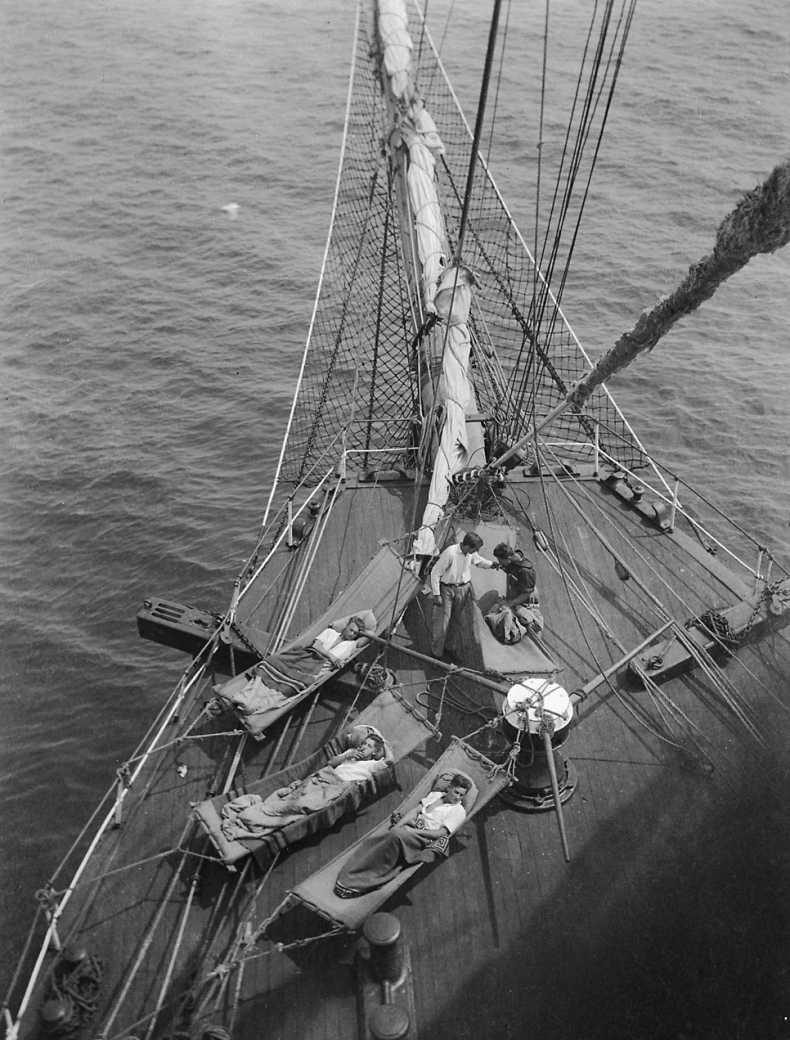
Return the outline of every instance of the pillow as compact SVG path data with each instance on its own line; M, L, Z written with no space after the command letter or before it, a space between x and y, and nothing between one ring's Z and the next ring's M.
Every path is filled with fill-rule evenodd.
M384 757L378 761L383 765L390 763L394 760L394 753L391 745L377 728L371 725L359 724L352 727L342 735L341 741L345 749L359 747L366 737L370 735L376 735L382 740L384 747Z
M336 620L332 622L331 627L337 631L341 631L348 621L353 617L359 617L364 623L366 631L375 631L377 622L374 613L370 610L359 610Z

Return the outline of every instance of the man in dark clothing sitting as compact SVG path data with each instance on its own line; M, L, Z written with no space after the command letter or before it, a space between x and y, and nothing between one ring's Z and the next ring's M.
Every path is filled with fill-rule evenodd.
M539 635L543 628L543 618L538 607L538 599L536 591L536 573L534 565L519 548L515 548L505 543L500 543L493 549L493 554L497 561L499 570L504 571L507 577L506 603L532 634Z
M535 567L520 549L510 546L505 543L500 543L493 549L493 554L497 560L500 570L504 571L507 576L507 602L512 608L530 602L535 594L536 580L536 574Z

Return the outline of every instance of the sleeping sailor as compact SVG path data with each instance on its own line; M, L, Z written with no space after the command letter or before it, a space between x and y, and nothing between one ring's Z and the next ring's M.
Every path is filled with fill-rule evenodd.
M304 816L319 811L346 793L354 784L361 783L385 771L391 762L390 753L382 737L377 732L369 732L358 746L349 748L330 759L326 765L308 776L274 792L265 799L255 794L239 796L226 804L221 811L221 830L227 840L259 838Z
M391 818L391 830L372 836L362 842L339 872L334 888L335 895L345 899L358 897L391 881L409 865L421 862L430 862L446 851L448 839L465 821L467 813L462 801L471 787L471 781L464 774L456 773L449 777L446 789L430 791L416 807L402 817L394 812Z
M348 661L367 641L365 634L365 622L360 616L353 616L340 628L335 626L324 629L317 635L309 646L291 648L263 659L252 669L216 688L216 694L245 716L278 707L310 686L317 684Z

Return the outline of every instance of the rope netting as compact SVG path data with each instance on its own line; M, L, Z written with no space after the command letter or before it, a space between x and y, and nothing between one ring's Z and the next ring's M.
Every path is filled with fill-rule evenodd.
M380 84L375 34L370 19L361 18L335 210L306 362L284 459L283 476L289 480L302 478L343 431L353 466L384 468L415 466L415 435L423 418L415 344L420 334L419 303L412 295L400 239L403 211L387 146L391 127ZM481 411L489 417L489 437L516 440L559 403L590 366L547 286L536 274L532 258L483 161L479 158L465 236L464 259L479 281L469 322L473 346L472 374ZM422 41L415 77L427 110L435 122L446 152L437 166L437 189L451 250L457 243L473 137L418 15L411 13L411 39ZM588 419L571 412L560 415L549 430L552 440L587 446L597 419L608 433L602 447L631 469L644 464L641 450L606 392L598 392L588 405Z

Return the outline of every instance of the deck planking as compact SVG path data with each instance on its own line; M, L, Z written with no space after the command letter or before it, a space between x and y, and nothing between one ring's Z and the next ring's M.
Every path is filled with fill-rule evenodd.
M563 809L572 859L564 863L555 814L518 812L496 799L465 827L450 859L419 872L386 907L398 915L412 955L419 1036L443 1039L522 1036L603 1038L679 1035L691 1027L698 1037L737 1035L729 1027L741 1014L773 1036L789 931L777 908L790 905L782 782L788 768L786 707L790 649L781 630L729 663L725 674L742 683L767 728L767 747L750 740L698 674L674 679L665 691L702 731L714 768L660 740L629 711L649 702L647 694L622 685L617 697L605 683L585 700L563 751L579 771L579 788ZM630 539L606 529L617 553L630 553L631 580L618 579L608 550L586 533L578 581L595 592L597 608L617 639L605 637L583 608L569 604L564 584L532 544L529 528L516 519L523 548L535 558L548 646L560 669L559 682L573 690L659 626L651 594L663 597L672 574L672 609L679 621L733 594L717 576L680 560L678 544L623 510L614 497L592 484L596 514L630 522ZM358 1035L350 949L321 941L303 962L259 942L239 981L238 968L202 1017L205 1024L233 1021L233 1037L344 1038ZM154 856L170 847L188 819L188 804L216 785L228 755L220 737L164 751L144 779L159 792L141 815L132 811L137 786L124 827L109 834L93 870L103 874L130 847ZM341 497L321 551L328 563L322 580L309 583L303 613L293 617L296 632L338 593L360 565L410 524L414 497L410 491L370 487ZM141 938L174 880L175 860L164 856L154 869L107 877L81 910L97 948L142 950ZM263 922L290 888L392 811L438 751L433 744L398 764L399 789L278 860L256 902L255 923ZM204 974L226 961L261 871L232 874L216 863L203 869L187 932L202 942ZM163 932L150 943L133 986L131 1008L114 1022L107 1039L131 1030L168 969L168 943L180 920L191 872L177 877L162 914ZM339 684L326 690L301 738L303 754L324 741L350 704L350 692ZM269 766L273 740L244 743L243 774L250 780ZM553 521L552 538L562 556L566 539L579 541L579 518L570 509ZM479 727L481 720L447 706L441 729L463 735ZM258 631L269 630L271 604L284 602L278 589L246 617ZM125 984L123 965L108 956L105 1008ZM296 758L304 708L296 712L278 759ZM425 647L425 605L420 599L409 614L409 634ZM490 707L491 695L455 675L449 684ZM173 976L187 986L194 964L184 955L173 964ZM396 664L406 686L421 680L399 654ZM133 909L123 916L107 912L107 899L131 901ZM296 574L301 551L287 554L282 581ZM545 530L551 526L536 493L531 505ZM168 1011L155 1030L157 1036L179 1025ZM187 777L173 796L176 766L187 765Z

